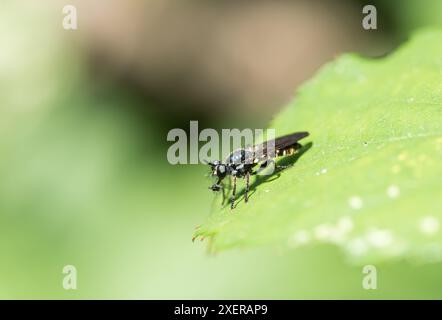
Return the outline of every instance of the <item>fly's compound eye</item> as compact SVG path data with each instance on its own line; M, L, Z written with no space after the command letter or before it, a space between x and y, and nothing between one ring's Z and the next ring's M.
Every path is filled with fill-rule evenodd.
M224 164L220 164L216 166L215 171L216 173L215 174L220 178L224 178L226 176L227 172L226 166Z
M209 166L210 165L212 173L213 176L217 176L217 173L218 169L217 169L220 164L221 163L217 160L216 160L212 162L208 162Z

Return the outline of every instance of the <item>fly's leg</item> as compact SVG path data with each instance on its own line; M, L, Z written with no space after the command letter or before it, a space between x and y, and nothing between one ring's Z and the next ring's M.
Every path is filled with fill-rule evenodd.
M221 182L221 178L217 183L216 185L220 187L215 191L221 191L222 195L222 202L220 203L224 204L226 197L226 190L225 186L223 182Z
M230 200L228 196L232 187L232 179L228 179L228 183L227 184L223 190L223 199L222 203L223 205Z
M247 172L245 177L246 179L245 197L245 201L247 204L248 200L249 184L250 177L250 174L251 173Z
M223 180L219 178L218 178L217 182L210 187L208 188L212 190L212 191L216 191L216 192L221 190L222 188L224 191L224 187L221 181Z
M237 177L235 176L233 176L233 186L231 202L231 209L235 208L234 207L235 198L236 194L236 183Z

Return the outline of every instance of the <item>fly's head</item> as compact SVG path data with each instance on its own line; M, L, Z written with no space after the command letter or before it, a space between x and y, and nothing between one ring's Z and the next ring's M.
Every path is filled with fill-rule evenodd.
M218 160L216 160L212 162L208 162L209 167L210 165L212 176L216 176L218 178L218 182L210 187L208 188L214 191L220 191L222 187L219 183L221 182L221 180L225 178L228 173L229 167L228 169L228 165L222 163Z
M225 164L224 164L217 160L208 163L211 168L212 174L212 175L217 177L221 180L224 179L227 174L228 170L228 166Z

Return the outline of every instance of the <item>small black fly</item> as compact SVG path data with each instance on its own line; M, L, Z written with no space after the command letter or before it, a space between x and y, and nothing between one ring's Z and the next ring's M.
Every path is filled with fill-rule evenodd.
M246 203L248 200L249 184L250 176L258 173L267 167L270 163L274 162L273 158L295 154L302 146L298 141L308 136L309 132L297 132L277 138L273 141L267 141L249 148L238 149L229 155L224 163L217 160L206 163L211 167L212 175L218 178L217 182L208 188L214 191L219 191L223 189L222 180L227 176L231 176L233 181L233 186L231 202L231 209L233 209L236 195L236 182L237 178L246 178L245 199ZM284 168L284 166L275 166L276 169ZM253 169L259 165L258 170Z

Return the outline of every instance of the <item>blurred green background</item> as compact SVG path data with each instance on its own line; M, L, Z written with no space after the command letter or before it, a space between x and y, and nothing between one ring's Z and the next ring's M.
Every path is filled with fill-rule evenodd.
M378 290L362 290L362 267L348 265L340 252L332 246L321 246L289 252L272 247L207 255L205 242L191 242L193 229L208 217L214 196L207 189L206 168L201 165L172 166L166 160L166 133L177 126L188 130L189 120L198 120L201 128L264 127L275 113L294 96L297 86L312 76L321 65L343 52L354 51L370 57L383 56L403 42L414 29L442 24L441 1L370 1L378 8L378 30L368 31L361 27L363 1L177 1L173 0L125 1L76 0L66 3L50 0L38 2L3 0L0 9L0 298L120 298L124 299L301 298L442 298L441 264L417 265L402 261L378 266ZM62 9L67 3L77 6L79 27L75 32L62 29ZM63 290L64 265L74 265L78 271L78 290Z

